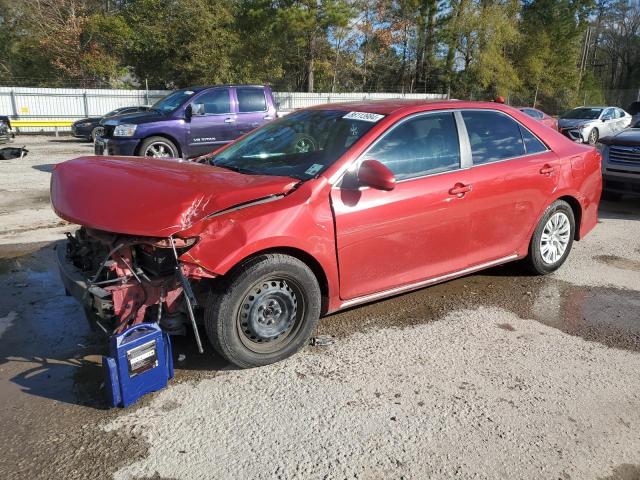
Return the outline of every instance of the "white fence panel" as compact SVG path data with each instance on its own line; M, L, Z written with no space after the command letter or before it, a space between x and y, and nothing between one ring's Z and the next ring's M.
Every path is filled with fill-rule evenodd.
M35 120L74 120L91 116L99 116L120 107L152 104L171 91L163 90L81 89L0 87L0 115L9 115L12 119ZM397 98L434 100L446 98L446 95L438 94L369 93L315 93L293 92L274 92L274 96L281 109L290 110L328 103L362 101L368 99L388 99ZM27 133L48 130L40 128L20 128ZM60 128L61 132L70 129Z

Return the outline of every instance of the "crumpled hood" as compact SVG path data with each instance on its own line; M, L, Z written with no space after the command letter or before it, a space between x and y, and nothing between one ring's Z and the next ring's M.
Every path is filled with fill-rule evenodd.
M559 119L558 122L559 127L562 128L574 127L580 125L586 125L588 124L597 122L599 120L579 119Z
M144 110L146 111L135 112L113 116L114 117L105 117L100 124L105 125L135 124L135 125L165 120L169 117L168 116L156 110Z
M165 237L186 229L211 214L255 200L275 195L282 195L291 190L299 181L288 177L242 174L221 168L174 159L161 159L137 157L115 157L93 156L73 159L57 165L53 171L51 181L51 198L52 206L57 215L70 222L105 231L144 236Z

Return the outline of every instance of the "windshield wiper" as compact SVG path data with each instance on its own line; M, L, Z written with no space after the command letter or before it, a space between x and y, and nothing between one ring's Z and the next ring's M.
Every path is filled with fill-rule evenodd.
M238 173L247 174L249 175L256 174L256 172L236 166L224 164L218 164L214 162L211 162L211 165L214 166L230 170Z

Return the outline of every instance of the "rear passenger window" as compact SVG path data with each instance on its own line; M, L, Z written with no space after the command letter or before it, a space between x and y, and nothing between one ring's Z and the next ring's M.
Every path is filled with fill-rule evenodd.
M525 148L519 124L506 115L491 111L462 111L471 146L473 164L483 164L525 155Z
M253 88L237 88L236 91L238 100L239 112L247 113L248 112L256 112L267 111L266 101L263 89Z
M543 152L547 150L546 146L524 127L520 126L520 128L525 147L526 154L532 154L539 153Z
M394 174L397 180L401 180L454 170L460 168L460 155L458 134L453 114L449 113L420 115L402 123L387 134L365 154L364 159L375 159L386 165Z

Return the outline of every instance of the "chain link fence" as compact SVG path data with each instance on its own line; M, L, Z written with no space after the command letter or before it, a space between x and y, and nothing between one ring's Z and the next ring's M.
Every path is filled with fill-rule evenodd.
M583 106L615 106L628 111L631 109L631 104L640 100L640 89L628 89L606 90L587 89L583 90L568 91L552 96L546 96L541 93L530 92L526 93L511 93L505 97L507 103L514 106L524 106L535 107L546 112L547 114L557 116L573 108Z
M169 90L74 89L9 87L0 87L0 115L9 115L12 119L25 120L74 120L94 116L101 116L108 112L120 107L152 104L169 93ZM447 98L444 94L404 93L314 93L292 92L272 92L281 110L292 110L327 103L358 101L369 99L390 99L401 98L433 100ZM20 131L25 132L51 131L53 128L39 127L21 127ZM70 128L60 127L61 132Z

